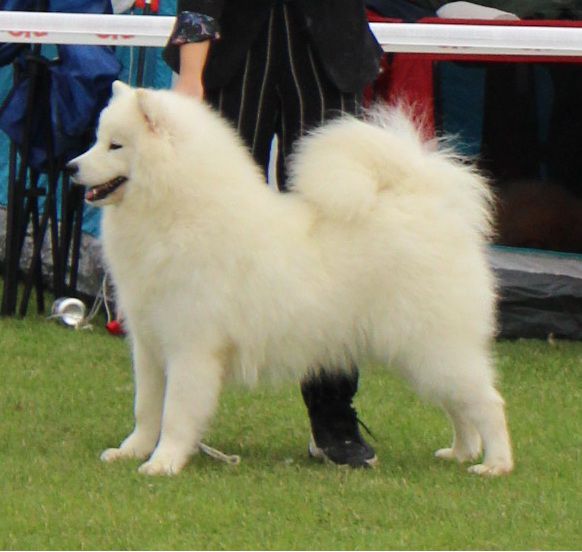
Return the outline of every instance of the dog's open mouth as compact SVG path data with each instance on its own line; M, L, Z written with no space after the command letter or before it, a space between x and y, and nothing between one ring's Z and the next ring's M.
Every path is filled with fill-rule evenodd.
M88 202L93 202L105 199L108 196L116 190L127 181L127 177L121 176L108 181L104 184L92 187L87 190L85 196L85 200Z

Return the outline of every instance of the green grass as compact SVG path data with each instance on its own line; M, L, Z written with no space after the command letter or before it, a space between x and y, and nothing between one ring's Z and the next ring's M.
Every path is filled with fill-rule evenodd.
M496 345L502 392L506 398L517 463L515 473L506 478L484 479L468 474L463 467L434 460L432 452L450 441L450 428L442 412L423 403L399 381L375 368L363 373L357 404L361 415L376 435L375 446L382 462L376 470L352 471L319 464L306 458L308 426L297 385L289 383L275 389L264 387L248 392L234 387L226 390L207 442L223 451L242 455L242 463L234 468L200 455L176 478L147 478L136 473L138 462L103 465L98 459L101 449L117 444L131 430L133 391L128 351L123 340L108 336L103 330L76 332L33 316L24 320L0 319L0 549L519 549L582 549L582 486L582 343L520 341Z

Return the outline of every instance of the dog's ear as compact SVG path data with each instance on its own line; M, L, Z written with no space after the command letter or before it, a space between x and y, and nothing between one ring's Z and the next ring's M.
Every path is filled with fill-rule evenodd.
M120 96L130 91L131 87L123 82L119 80L117 80L113 82L112 87L112 97L115 97Z
M160 131L161 116L159 102L154 98L154 94L150 91L146 89L137 89L136 94L138 107L145 120L150 131L157 133Z

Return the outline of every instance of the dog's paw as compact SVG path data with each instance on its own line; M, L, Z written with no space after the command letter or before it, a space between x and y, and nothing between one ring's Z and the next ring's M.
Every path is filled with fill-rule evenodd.
M140 466L138 472L144 475L177 475L188 462L189 455L184 452L186 451L178 451L174 449L167 450L161 449L157 449L149 460Z
M128 439L118 448L110 448L105 450L101 455L101 460L108 463L123 459L140 459L142 460L148 457L151 453L153 447L146 445L140 445L140 444Z
M186 462L170 458L156 458L152 457L151 459L140 466L138 470L140 474L151 476L173 476L178 474L184 466Z
M468 471L471 473L483 476L496 476L505 475L511 472L513 468L513 464L510 462L500 462L492 464L485 463L474 465L468 468Z
M135 458L136 457L133 451L129 449L123 448L109 448L102 452L100 456L101 461L108 463L110 463L118 460Z
M443 449L439 449L434 453L435 457L446 460L457 460L454 449L452 448L441 448Z
M469 452L467 451L460 451L453 448L443 448L435 451L435 457L446 460L452 461L456 461L461 463L474 460L480 455L480 451Z

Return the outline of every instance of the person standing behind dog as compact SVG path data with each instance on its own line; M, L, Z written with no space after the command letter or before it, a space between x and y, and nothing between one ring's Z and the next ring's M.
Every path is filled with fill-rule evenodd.
M164 52L164 59L178 75L173 90L205 100L234 124L257 162L267 174L273 137L278 136L277 181L280 192L287 191L287 161L296 140L306 132L340 113L359 114L364 86L376 78L382 50L368 27L363 0L178 0L177 20ZM358 388L358 369L354 365L350 373L341 372L332 366L315 367L301 382L301 389L311 422L310 456L353 467L370 467L376 460L375 451L363 438L359 430L357 414L352 402Z

